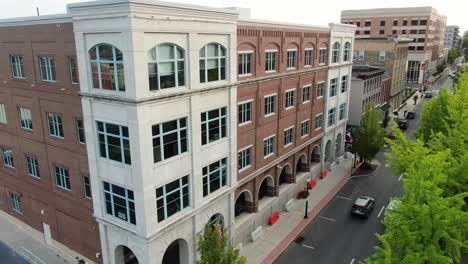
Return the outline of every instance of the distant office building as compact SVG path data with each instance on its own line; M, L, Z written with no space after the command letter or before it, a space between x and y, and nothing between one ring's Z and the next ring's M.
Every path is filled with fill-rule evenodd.
M452 26L447 26L445 32L444 46L447 48L451 49L454 48L460 48L461 44L461 40L460 31L459 27L455 25L450 25Z

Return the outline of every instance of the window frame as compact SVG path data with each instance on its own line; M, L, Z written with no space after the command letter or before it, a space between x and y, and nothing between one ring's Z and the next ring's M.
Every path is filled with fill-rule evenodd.
M110 91L124 92L126 91L125 78L125 73L124 56L122 51L113 45L108 43L101 43L94 46L88 51L88 55L90 64L91 76L91 85L89 85L95 89ZM112 75L114 79L114 86L112 89L112 82L111 84L110 89L105 89L103 85L103 81L101 69L101 63L109 64L113 64L113 71ZM102 59L101 61L99 48L106 45L112 47L112 60ZM96 63L98 87L97 88L94 84L93 63ZM119 70L119 65L121 65L123 86L122 88L120 87ZM94 48L96 51L96 59L91 59L91 53ZM117 60L119 52L121 54L122 60Z
M39 165L38 160L37 158L31 155L26 154L25 156L26 164L26 174L30 176L39 179L41 178L40 173Z
M278 50L276 49L272 49L270 50L265 50L265 72L268 73L272 73L277 71L277 62ZM270 54L271 56L272 54L272 58L268 58ZM274 69L270 69L270 66L274 67L272 68Z
M203 194L202 194L204 198L211 195L216 192L220 190L225 186L227 186L228 178L228 174L227 157L225 157L221 159L202 167L202 190ZM211 190L210 183L214 181L212 179L214 173L219 173L218 177L219 183L219 188L215 189L216 190ZM207 193L205 193L205 183L203 183L206 178L207 180ZM220 165L214 170L210 170L210 167L216 165ZM204 172L206 168L206 175Z
M285 110L287 110L291 109L295 107L295 92L296 88L292 88L294 89L289 89L285 91ZM292 96L290 97L287 95L292 94ZM289 105L290 104L292 105Z
M332 46L332 63L340 63L340 61L341 45L337 40Z
M283 148L286 148L292 145L294 141L294 126L290 126L290 127L284 129Z
M227 107L220 107L222 108L218 108L206 111L201 113L201 124L202 146L208 145L223 139L223 138L227 138L227 115L228 117L227 111ZM210 141L210 131L211 133L209 126L211 122L217 122L218 126L218 128L219 138L216 139L212 141ZM211 112L217 110L218 116L214 118L210 119L209 114ZM205 131L206 136L205 139L205 143L203 143L204 141L203 135ZM223 129L223 119L224 121L224 132ZM205 119L203 122L203 117L205 114ZM203 125L205 125L205 130L203 129ZM223 115L223 111L224 109L224 113Z
M311 92L310 93L312 86L310 83L309 85L307 85L303 86L302 91L302 104L305 104L310 102L311 100L310 96ZM307 90L307 94L306 92Z
M22 80L26 79L26 77L24 69L24 63L23 61L24 59L22 55L12 54L10 56L10 65L13 79L17 79ZM18 73L19 75L16 74Z
M351 43L347 41L347 43L346 41L343 47L343 62L350 62L351 55L350 57L351 51Z
M162 122L152 125L152 136L153 158L153 163L155 164L184 154L190 152L189 145L190 145L189 141L190 137L188 124L189 120L187 116L179 118ZM178 134L177 135L177 148L178 152L174 155L166 158L164 152L165 151L164 146L169 144L164 142L164 136L169 135L174 133ZM176 129L164 132L163 125L170 122L176 122ZM155 140L159 140L160 160L156 160L155 151L156 147L154 143ZM183 139L181 135L184 130L186 135L185 141L186 147L183 146ZM156 129L156 126L158 126L159 130L157 135L153 134ZM185 127L181 124L184 119ZM182 150L185 148L185 151Z
M69 72L70 76L70 80L71 84L75 85L79 84L78 68L77 64L76 57L69 56L68 59ZM74 61L74 64L71 62Z
M312 67L314 63L314 49L312 48L305 48L304 51L304 67Z
M85 198L91 200L92 200L92 195L91 188L90 177L88 176L83 176L83 193Z
M200 73L199 78L200 83L206 83L220 81L225 80L227 79L228 69L228 59L227 50L224 46L220 44L215 42L210 42L212 43L208 43L201 48L199 54L199 69ZM207 66L208 64L208 60L216 60L217 61L218 79L216 80L209 81L208 78L208 70ZM207 50L209 45L215 45L218 52L218 55L213 57L208 57L208 53ZM204 71L203 69L204 77L204 81L202 81L201 76L201 69L202 71L201 65L200 65L203 60L204 66ZM223 59L225 60L224 71L224 78L222 78L222 66L221 68L222 63L221 63ZM203 49L203 56L200 54ZM225 54L223 57L223 51L222 53L223 49Z
M71 179L70 174L68 169L62 166L56 165L54 165L54 173L55 183L58 188L68 191L71 191ZM60 184L64 184L63 186ZM60 177L60 182L59 180ZM57 170L58 168L58 172Z
M20 214L24 214L23 213L21 202L21 195L13 193L10 193L10 206L13 211Z
M15 165L14 161L13 150L12 148L4 147L1 148L2 152L2 156L3 162L4 167L11 168L11 169L15 169ZM5 154L8 153L8 155Z
M287 56L286 60L287 62L287 66L286 70L292 70L297 68L298 59L297 56L297 49L295 48L291 49L287 49L286 56ZM290 56L290 52L292 54L294 54L294 56ZM293 66L289 66L291 65L292 62L293 64Z
M184 49L176 44L164 42L157 45L150 49L147 54L148 62L148 69L149 91L160 91L166 89L185 87L186 85L186 53ZM161 68L160 64L165 63L171 63L174 68L174 82L175 86L167 87L162 88L161 81ZM173 58L167 59L161 59L159 55L159 48L164 46L168 46L172 48ZM151 74L157 75L157 82L156 88L151 86L150 75L150 65L156 65L152 67L157 70ZM180 72L179 65L181 61L183 65L182 80L183 78L183 85L179 85ZM178 54L179 50L182 54L182 58L179 58Z
M321 129L322 129L323 125L322 122L323 124L323 112L320 113L315 116L315 131L317 131ZM318 119L321 122L317 122Z
M363 61L365 58L365 50L359 50L358 53L358 59L359 61Z
M6 125L8 124L8 120L7 120L5 104L1 103L0 104L0 125Z
M326 65L327 61L327 48L319 48L319 65Z
M345 119L346 115L346 103L342 103L341 105L340 103L339 110L339 115L338 120L340 121L344 119Z
M102 181L103 198L105 210L106 214L115 217L115 218L133 225L136 225L136 217L135 198L133 190L128 189L112 183L104 181ZM126 219L122 219L122 218L118 216L117 212L115 212L115 208L116 203L114 203L114 196L125 201L125 210L126 216L125 214ZM123 189L125 196L123 196L115 192L113 186ZM108 202L110 203L111 212L108 211ZM110 198L109 202L107 199L106 195L107 193ZM110 187L106 191L106 183ZM134 222L132 222L132 211L133 215ZM130 198L131 195L134 198ZM129 207L133 207L133 211L131 208ZM133 206L129 205L133 204Z
M338 90L338 85L339 81L338 78L332 78L331 80L330 78L330 82L329 89L330 87L329 94L329 98L331 98L337 96L338 93L337 88Z
M341 93L347 92L348 90L349 79L349 75L344 75L343 77L342 75L341 82Z
M264 116L267 117L271 116L275 114L276 114L275 108L276 106L276 98L277 94L275 93L273 94L265 95L264 98ZM268 102L268 101L271 97L273 99L272 102ZM267 114L267 110L270 110L271 107L271 112L268 112Z
M57 81L55 68L56 68L54 56L46 55L42 56L39 56L39 63L40 71L41 81L46 82L55 82ZM44 70L45 72L42 71ZM43 75L45 74L46 76Z
M32 113L30 108L21 106L19 107L18 108L19 121L20 128L24 129L28 131L33 131Z
M128 127L121 125L103 121L96 120L96 127L97 127L96 131L98 136L97 140L99 151L99 157L106 159L110 161L117 162L122 164L131 165L131 152L130 133ZM118 138L119 142L119 146L115 146L120 148L120 153L121 161L117 160L111 159L108 141L108 137ZM115 126L118 126L119 135L107 132L107 124ZM125 139L128 143L128 153L129 161L127 162L125 155ZM101 144L104 144L105 150L105 156L102 156L101 148ZM100 142L99 136L102 135L104 138L104 142ZM99 127L99 123L102 123L103 131L100 131ZM127 130L128 136L124 136L124 127Z
M77 139L78 143L82 144L86 144L86 140L83 119L81 118L75 118L75 123L77 135ZM81 121L81 125L80 127L80 123ZM82 137L81 135L82 133Z
M311 120L307 119L301 122L301 138L305 138L305 137L309 136L310 130L310 121Z
M273 134L263 139L263 158L265 159L275 154L274 150L275 142L275 134ZM266 154L267 150L270 150L271 148L271 152L267 153Z
M47 120L49 136L56 138L64 139L64 135L63 120L62 115L58 113L48 112L46 113L47 117ZM53 131L51 131L51 123L49 122L52 122Z
M239 61L238 70L238 76L240 77L244 77L253 75L253 68L254 64L252 58L253 60L254 51L252 50L248 50L246 51L238 51L238 63ZM248 57L248 59L246 62L244 57Z
M336 107L332 107L334 108L328 109L327 114L327 125L328 127L332 126L336 124ZM330 122L331 121L333 122Z
M316 98L318 99L323 98L324 94L324 90L326 90L326 82L324 81L319 81L317 84ZM323 87L322 85L323 83ZM319 92L320 90L320 94Z
M177 179L159 187L155 188L156 196L156 219L158 223L162 222L177 214L187 208L191 206L190 178L188 174ZM179 192L177 199L182 202L182 207L177 211L170 215L168 215L168 206L167 197L172 194ZM162 219L159 219L160 216L158 212L159 211L158 202L159 200L163 200L163 208L164 216L162 216ZM170 186L172 184L178 180L178 187L172 190L168 191L166 190L166 186ZM188 196L188 202L186 206L183 200L184 196ZM162 195L160 196L157 195L159 189L163 190L162 191ZM183 182L185 177L187 179L187 183L185 185ZM186 194L184 194L184 190L188 190ZM174 202L173 200L169 202Z
M243 101L238 103L238 125L239 127L252 123L253 107L253 99L248 99L250 100ZM248 105L250 106L247 108L244 107ZM244 118L247 118L247 117L249 118L244 120Z
M252 163L252 146L254 145L250 145L238 150L238 171L239 173L251 167ZM247 151L249 152L247 156ZM242 155L245 154L245 156Z
M379 53L379 61L381 62L385 61L386 57L386 51L384 50L380 50Z

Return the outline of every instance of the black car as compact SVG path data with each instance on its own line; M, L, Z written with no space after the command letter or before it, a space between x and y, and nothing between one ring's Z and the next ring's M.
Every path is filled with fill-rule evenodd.
M425 98L432 98L433 97L433 93L431 92L426 92L425 94Z
M416 113L414 112L408 112L406 118L409 119L415 119L416 115Z
M361 196L356 199L356 200L352 207L351 214L367 218L371 213L375 206L375 201L374 199L370 197Z
M408 127L408 121L404 119L402 119L398 121L398 127L402 130L406 130Z

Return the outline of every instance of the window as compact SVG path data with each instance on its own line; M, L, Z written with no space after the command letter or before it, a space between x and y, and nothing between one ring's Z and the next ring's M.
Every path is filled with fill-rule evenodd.
M308 135L309 133L309 120L308 120L301 122L301 137L304 137Z
M170 158L174 156L179 155L188 151L188 143L187 118L186 117L166 122L152 126L153 146L153 155L154 163Z
M239 124L244 124L251 121L252 113L252 102L247 102L238 105L239 117Z
M86 198L91 199L92 199L91 188L90 184L90 180L88 176L83 176L83 184L84 194Z
M225 158L215 162L207 166L202 168L203 178L203 198L210 194L216 191L222 187L226 185L227 177L227 159Z
M319 82L317 85L317 98L323 97L323 93L325 88L325 82Z
M336 96L337 92L338 80L338 78L334 78L330 80L330 89L329 96L332 97Z
M407 26L408 21L406 19L404 20L403 21L403 26Z
M353 60L357 60L357 52L355 51L353 51Z
M327 49L325 48L320 48L319 53L319 64L326 64L327 53Z
M68 170L62 167L55 167L55 171L56 183L57 186L66 190L70 191L71 189L70 181L69 172Z
M392 34L395 35L397 34L397 30L392 30Z
M422 29L417 32L420 34L426 34L426 30Z
M293 137L293 128L291 128L293 127L289 128L285 130L284 131L284 145L285 147L290 145L291 143L292 145Z
M11 206L12 210L18 213L22 213L21 199L20 195L14 194L10 194L10 198Z
M415 46L410 46L409 45L408 50L415 50Z
M125 91L124 67L123 60L123 55L121 51L115 47L109 44L99 44L92 48L89 52L91 67L93 82L93 87L97 89L111 90L118 91Z
M379 34L381 35L385 34L385 30L379 30Z
M39 178L40 177L39 170L38 160L35 158L30 156L26 156L26 163L27 171L28 175Z
M348 83L349 76L347 74L346 76L342 76L341 85L341 93L343 93L347 91Z
M343 55L343 61L346 62L350 61L351 45L349 42L346 42L344 46Z
M398 20L394 20L393 22L393 26L398 26Z
M48 125L49 135L56 137L63 138L64 136L62 119L61 115L57 114L48 113L47 115L48 121Z
M20 125L22 129L32 130L33 128L31 112L31 110L27 108L20 107L19 110Z
M339 59L340 55L340 50L341 46L340 43L336 42L333 44L332 53L332 63L338 63L340 58Z
M103 182L106 208L106 213L118 218L131 224L136 224L135 210L134 195L133 191L126 189L116 185L105 182Z
M263 140L264 146L264 158L268 157L274 153L274 143L275 135Z
M285 108L288 109L294 107L294 99L295 91L293 90L289 91L286 91L285 96Z
M371 21L365 21L365 27L370 27L371 25Z
M3 156L4 166L12 168L14 168L14 163L13 154L11 149L2 148Z
M40 67L41 77L42 81L56 81L56 77L55 68L54 58L49 56L45 56L47 57L39 57Z
M272 72L276 71L276 62L277 52L276 50L274 51L266 51L266 58L265 71L268 72Z
M360 31L358 30L356 30L355 34L358 35L360 35Z
M185 85L185 53L183 49L176 45L168 43L164 43L153 48L147 53L148 60L149 88L151 91L169 88L180 87Z
M380 26L385 26L385 21L380 21Z
M359 50L358 56L358 60L363 61L364 60L365 52L364 50Z
M215 81L222 80L226 80L226 60L227 58L226 53L226 49L221 45L216 43L212 43L203 47L200 51L200 59L199 63L200 73L200 82L202 83Z
M406 30L402 30L402 34L407 34L407 31Z
M420 43L424 43L425 42L425 38L418 38L418 41L416 42Z
M246 148L246 149L239 151L238 156L238 166L239 170L241 170L250 166L251 164L251 147Z
M312 66L313 64L313 49L308 48L310 49L305 49L305 58L304 56L305 60L304 65L307 66Z
M360 27L360 21L357 21L356 24L357 27Z
M411 20L411 25L413 26L417 26L418 24L418 20Z
M185 208L189 206L189 180L188 175L176 180L156 189L157 218L158 222L160 222L175 214Z
M226 111L226 107L216 109L209 111L201 113L201 119L202 141L202 146L207 144L226 137L226 122L227 118Z
M79 143L85 143L85 136L84 131L83 120L81 119L76 119L76 120L77 138Z
M386 51L380 51L379 54L379 61L385 61L386 55Z
M252 52L246 52L248 53L243 53L239 54L239 63L238 74L241 75L249 75L252 73L251 69L252 59Z
M425 18L424 20L420 20L419 26L420 25L427 25L427 21Z
M296 68L297 54L297 50L288 50L287 53L287 69L292 69Z
M272 95L264 98L265 102L265 110L264 108L265 114L266 116L272 114L274 114L275 110L275 101L276 95Z
M417 30L413 29L415 30L410 30L410 34L417 34Z
M322 119L323 115L322 113L317 115L316 114L315 121L315 130L318 130L322 128Z
M370 35L370 31L369 30L365 30L364 33L364 35Z
M424 50L424 46L418 46L416 49L419 51L423 51Z
M10 55L10 60L13 78L22 79L26 78L25 77L24 68L23 57L18 55L12 55L11 57Z
M70 79L72 84L78 84L78 70L76 62L76 59L72 57L69 57L68 60L69 65Z
M128 127L114 124L97 121L98 133L98 137L100 152L100 157L101 157L131 165L130 147Z
M346 103L344 103L340 105L339 110L339 120L343 120L345 118L346 110Z
M330 126L334 125L336 121L336 116L335 118L336 112L336 108L331 108L333 109L328 110L328 126Z
M0 104L0 123L7 124L7 121L5 108L4 104Z
M307 86L303 88L303 96L302 96L303 98L302 99L303 103L309 102L310 100L310 90L311 86Z

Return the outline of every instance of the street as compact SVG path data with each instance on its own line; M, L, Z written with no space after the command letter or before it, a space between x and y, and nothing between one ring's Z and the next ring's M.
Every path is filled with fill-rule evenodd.
M376 158L381 164L374 176L360 177L352 177L335 197L325 206L314 220L304 229L300 235L282 254L275 262L279 264L304 263L336 264L340 263L355 264L373 254L375 245L380 244L374 233L383 233L384 227L381 222L384 216L385 210L391 197L401 196L403 192L403 177L393 174L385 164L386 158L382 150ZM351 216L350 211L353 204L357 197L362 195L369 196L375 199L376 203L375 208L367 220ZM424 102L415 107L416 116L415 120L409 120L409 127L406 133L408 137L414 139L413 132L419 126L421 113L424 104L432 99L423 98ZM440 87L448 87L452 85L452 80L445 74L433 86L428 89L438 91Z
M25 264L29 263L21 256L17 254L11 249L1 241L0 242L0 263L17 264Z

